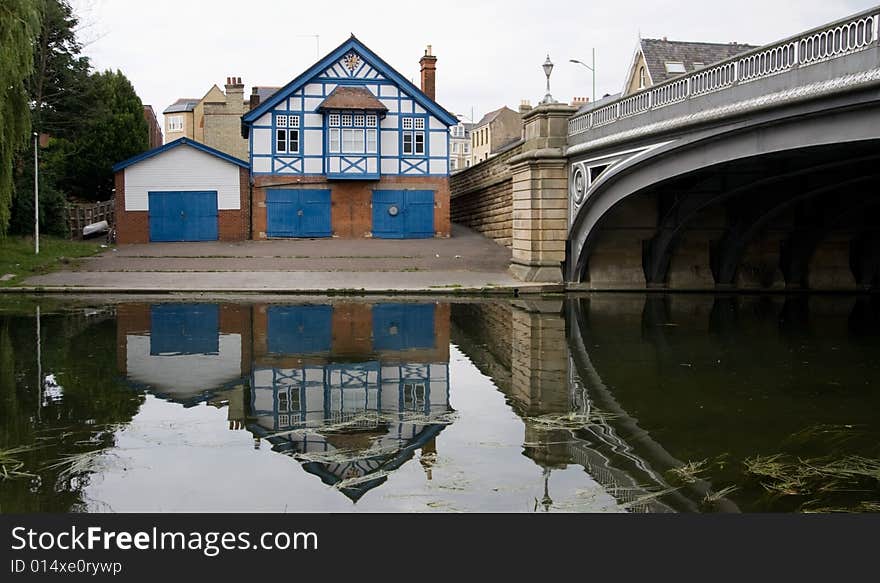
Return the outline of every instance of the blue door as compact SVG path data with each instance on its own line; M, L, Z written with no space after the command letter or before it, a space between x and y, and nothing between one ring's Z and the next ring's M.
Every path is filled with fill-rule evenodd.
M374 238L391 239L407 239L430 238L434 237L434 208L435 200L433 191L405 190L378 190L373 192L372 202L373 212L373 226L372 230Z
M331 221L331 190L290 190L272 189L267 191L266 197L267 219L267 236L277 238L323 238L332 236Z
M150 242L211 241L218 240L218 200L216 191L204 192L149 192L149 214Z
M387 350L430 349L435 347L435 304L377 304L372 308L373 332L373 344L374 350Z
M269 353L290 355L299 354L312 354L330 352L332 340L332 313L334 309L330 306L319 305L317 306L274 306L269 308L267 332Z
M151 306L151 320L150 351L151 355L182 355L219 354L219 306L215 304L159 304Z

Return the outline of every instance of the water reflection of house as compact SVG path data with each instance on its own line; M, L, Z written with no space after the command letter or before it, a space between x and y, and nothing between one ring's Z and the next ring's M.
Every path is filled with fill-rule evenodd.
M117 307L118 370L131 384L148 390L156 396L188 406L211 400L225 400L221 394L237 388L239 393L251 370L250 307L236 304L190 304L163 303L159 304L124 304Z
M275 450L303 460L305 469L356 500L421 449L428 474L435 438L449 420L449 305L428 303L340 303L333 305L125 304L117 307L118 368L131 384L164 399L191 407L202 402L229 405L230 428L246 428L259 439L267 439Z
M385 480L386 475L413 457L416 450L435 452L434 438L442 431L449 411L449 314L447 305L424 304L342 304L335 306L257 306L254 316L254 369L252 378L250 431L272 443L273 450L295 456L304 462L304 468L355 501Z

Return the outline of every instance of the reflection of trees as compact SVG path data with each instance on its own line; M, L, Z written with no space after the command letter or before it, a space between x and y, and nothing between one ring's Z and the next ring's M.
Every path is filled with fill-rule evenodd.
M87 483L91 457L113 444L115 426L130 421L142 402L142 397L129 390L117 374L116 327L114 319L105 315L86 316L79 313L43 315L41 322L42 370L44 377L52 374L63 392L61 400L39 399L35 320L31 314L0 315L0 450L24 446L30 449L15 456L26 465L20 470L39 477L0 481L0 512L63 512L83 509L82 493Z

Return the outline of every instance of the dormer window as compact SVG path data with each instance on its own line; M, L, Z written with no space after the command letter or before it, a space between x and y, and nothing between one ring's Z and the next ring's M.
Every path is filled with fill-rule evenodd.
M666 72L669 74L681 74L686 73L686 69L683 62L666 62L665 65Z

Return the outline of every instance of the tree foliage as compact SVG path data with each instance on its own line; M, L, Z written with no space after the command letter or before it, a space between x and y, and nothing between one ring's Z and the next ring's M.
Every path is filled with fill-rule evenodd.
M149 144L148 127L143 114L143 106L130 82L120 71L92 72L89 59L82 55L82 47L76 36L78 20L68 0L16 0L12 3L38 7L35 31L18 54L25 57L32 56L31 67L19 83L19 91L24 97L14 117L19 123L32 122L33 129L50 137L48 146L40 150L40 231L61 236L67 235L66 199L107 200L113 195L113 164L146 150ZM12 194L0 200L0 226L12 233L30 235L33 231L34 197L33 193L34 181L33 153L27 142L15 144L11 151L19 150L14 161L3 166L11 170ZM3 0L1 15L8 0Z
M144 116L143 105L130 82L120 70L97 73L90 76L87 95L91 110L77 136L70 140L76 155L68 156L66 191L78 197L93 200L107 200L112 196L114 181L113 164L143 152L149 148L148 126Z
M13 187L14 158L17 150L28 142L30 131L29 100L26 84L33 71L33 48L34 40L40 29L40 4L31 0L4 0L0 5L0 236L5 236L9 224Z
M32 100L34 125L37 131L61 138L73 137L81 119L88 111L88 102L85 94L90 73L89 59L81 55L82 47L76 37L76 29L79 22L67 0L41 0L44 4L40 32L34 43L34 70L27 83L28 92Z

